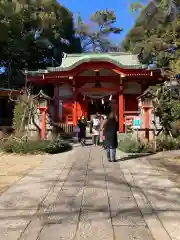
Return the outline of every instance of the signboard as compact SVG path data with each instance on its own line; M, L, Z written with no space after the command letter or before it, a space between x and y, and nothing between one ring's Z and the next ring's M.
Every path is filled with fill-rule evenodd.
M133 128L135 129L139 129L140 127L140 117L134 117L133 124Z

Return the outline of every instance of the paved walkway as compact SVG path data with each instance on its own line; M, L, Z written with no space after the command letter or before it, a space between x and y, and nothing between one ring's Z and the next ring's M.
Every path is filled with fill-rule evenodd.
M163 172L149 165L146 159L133 159L116 163L108 163L105 158L104 151L97 147L77 147L70 152L52 156L45 156L43 161L40 166L30 172L17 183L13 185L0 196L0 240L91 240L134 240L132 239L141 240L180 240L180 189L174 183L167 179Z

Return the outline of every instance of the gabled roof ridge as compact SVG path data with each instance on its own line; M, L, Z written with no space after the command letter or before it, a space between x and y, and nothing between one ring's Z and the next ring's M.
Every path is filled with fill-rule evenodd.
M132 52L108 52L104 53L80 53L68 54L66 53L64 57L64 58L69 57L84 57L90 55L88 56L99 55L114 56L129 55L134 55L132 56L136 55L137 57L137 54L133 54Z

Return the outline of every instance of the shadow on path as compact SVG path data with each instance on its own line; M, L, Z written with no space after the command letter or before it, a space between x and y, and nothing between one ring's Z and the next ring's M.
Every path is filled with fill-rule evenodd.
M116 160L119 161L123 161L135 159L138 159L153 155L155 154L153 153L136 153L138 154L134 153L136 154L127 154L129 155L118 159Z

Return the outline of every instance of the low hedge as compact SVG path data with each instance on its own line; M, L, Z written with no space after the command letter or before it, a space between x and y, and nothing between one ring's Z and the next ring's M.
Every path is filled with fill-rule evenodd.
M118 148L122 151L128 153L153 153L154 151L152 144L146 144L140 141L138 141L130 135L122 135L119 137ZM173 138L169 136L161 136L157 138L156 143L156 152L172 150L176 150L180 149L180 137L178 138Z
M70 144L62 140L51 141L45 140L36 141L30 140L26 141L8 140L1 145L1 150L4 152L9 153L28 154L40 154L44 153L53 154L64 152L69 150L72 148Z
M136 140L136 139L129 135L125 135L125 136L122 137L122 135L119 139L118 146L119 150L120 150L127 153L153 153L154 151L151 145L146 144Z
M179 150L180 148L180 138L175 138L168 136L164 137L166 136L162 136L158 138L157 139L157 151L164 151L175 150Z

